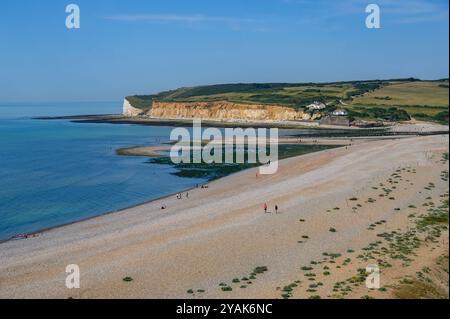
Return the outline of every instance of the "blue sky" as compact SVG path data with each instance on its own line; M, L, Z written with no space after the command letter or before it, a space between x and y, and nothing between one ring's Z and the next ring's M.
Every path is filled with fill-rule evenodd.
M33 0L3 0L0 5L0 101L86 101L119 100L125 95L151 93L184 86L220 83L253 82L299 82L408 77L412 76L427 79L448 77L449 64L448 1L440 0L252 0ZM81 8L81 29L69 31L65 26L65 6L74 2ZM381 29L367 29L365 7L370 3L377 3L381 9Z

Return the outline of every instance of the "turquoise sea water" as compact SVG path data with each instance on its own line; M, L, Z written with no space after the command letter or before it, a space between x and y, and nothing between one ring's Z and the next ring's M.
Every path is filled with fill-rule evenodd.
M21 233L26 233L71 222L124 208L179 191L205 181L201 179L183 178L172 175L175 169L170 166L150 164L145 157L128 157L115 155L115 149L122 147L136 145L157 145L161 142L167 141L172 128L131 125L96 124L83 124L60 120L33 120L32 116L53 116L87 114L120 113L121 107L120 102L102 103L0 104L0 241Z

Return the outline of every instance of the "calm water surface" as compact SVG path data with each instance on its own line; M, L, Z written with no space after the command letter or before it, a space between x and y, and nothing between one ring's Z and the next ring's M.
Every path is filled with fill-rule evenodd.
M150 164L145 157L125 157L114 154L117 148L134 145L157 145L161 142L167 141L172 128L131 125L91 124L72 123L68 121L34 120L29 116L51 116L85 114L120 113L120 103L108 103L32 104L0 104L0 240L22 233L31 232L124 208L182 190L205 181L200 179L182 178L170 174L175 171L171 166Z

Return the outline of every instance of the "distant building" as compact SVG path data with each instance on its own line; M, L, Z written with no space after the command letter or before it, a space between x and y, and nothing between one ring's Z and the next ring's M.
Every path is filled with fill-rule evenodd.
M348 114L348 112L346 110L342 109L337 109L331 113L333 114L331 115L338 116L347 116Z
M326 108L326 105L320 102L316 101L306 107L310 110L321 110Z

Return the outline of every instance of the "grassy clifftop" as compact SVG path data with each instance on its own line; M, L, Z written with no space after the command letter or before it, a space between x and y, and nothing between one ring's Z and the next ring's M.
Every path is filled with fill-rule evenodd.
M327 111L331 111L337 108L346 108L351 117L364 119L401 120L408 120L411 116L420 119L437 121L443 123L448 123L448 104L449 92L448 79L433 81L423 81L413 78L401 79L339 82L325 83L278 83L224 84L183 88L150 95L138 95L126 97L132 106L145 110L151 108L152 101L171 102L202 102L225 101L236 103L257 104L266 104L286 106L296 109L303 109L314 101L318 101L327 105Z

